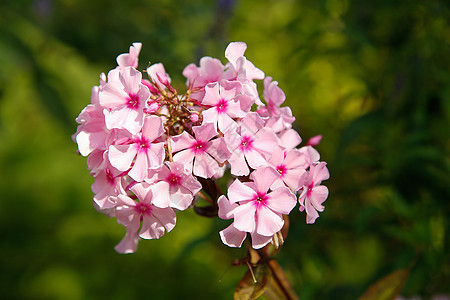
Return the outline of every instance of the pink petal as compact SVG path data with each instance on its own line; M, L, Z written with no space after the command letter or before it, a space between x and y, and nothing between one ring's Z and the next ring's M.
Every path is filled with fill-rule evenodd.
M245 153L245 157L248 164L252 169L256 169L261 167L263 166L267 166L268 164L267 160L266 159L262 154L255 149L253 150L251 150Z
M324 206L320 205L327 199L329 192L327 187L322 185L320 185L313 188L310 197L309 196L312 205L317 211L321 212L324 210Z
M115 128L128 130L131 134L135 135L141 130L143 122L144 115L141 110L136 110L130 109L124 106L122 109L109 111L105 109L104 111L106 128L111 129Z
M255 232L251 233L252 244L252 248L256 249L260 249L265 246L272 240L272 236L267 236L261 235Z
M179 162L183 164L185 169L187 172L191 172L192 170L192 164L195 154L189 149L178 152L173 157L173 159L174 161Z
M150 205L152 196L150 186L148 183L142 182L144 183L139 183L132 186L130 189L137 197L140 201L140 202L149 203ZM135 204L136 203L132 204L135 205Z
M231 155L230 159L228 160L231 166L231 174L235 175L236 176L247 176L250 172L249 168L245 160L245 158L242 152L238 149L236 149Z
M210 146L207 151L210 154L221 163L223 163L230 158L231 153L229 151L224 138L223 137L212 140L209 143Z
M296 191L304 184L307 178L307 173L304 169L300 168L296 168L298 169L289 169L283 177L283 180L290 189L295 192Z
M255 139L253 144L255 149L259 152L261 153L268 159L270 158L275 149L280 147L279 144L278 139L275 134L271 129L265 128L260 129L255 136Z
M218 199L217 203L219 208L218 213L219 218L224 219L229 219L233 218L233 211L237 206L238 208L238 204L234 203L232 203L223 195L221 195Z
M210 156L208 154L205 154L201 155L197 155L195 158L193 166L193 174L204 178L211 178L217 171L219 167L217 162Z
M266 205L272 210L278 213L283 214L289 214L296 205L297 201L295 195L291 192L285 187L281 187L268 194L269 198L266 202Z
M176 215L172 208L164 208L152 207L152 214L159 220L166 230L167 234L169 232L175 227L176 223Z
M127 67L123 69L122 69L119 74L119 78L124 87L126 92L129 93L137 94L139 89L139 86L141 82L142 78L142 74L138 71L132 67Z
M143 181L147 176L149 165L147 154L143 152L137 154L135 162L133 166L129 172L128 173L129 176L136 181L139 182Z
M234 227L232 222L232 224L223 230L219 232L220 237L223 243L228 246L231 247L241 247L242 244L246 236L246 232L240 231Z
M171 193L169 197L170 197L170 207L176 209L180 210L184 210L188 208L192 203L193 199L193 195L186 188L180 187L175 193Z
M151 168L156 168L162 165L164 161L165 157L165 154L164 143L154 143L152 144L151 144L150 148L147 152L148 162L148 166Z
M305 169L307 165L306 166L306 162L304 154L297 149L291 149L291 150L287 152L284 162L287 165L289 169L300 168L301 168Z
M253 202L254 201L252 201L245 204L239 206L234 209L234 227L240 231L253 232L255 229L256 224L255 223L255 218L256 208Z
M150 186L151 191L153 196L152 201L151 203L156 206L162 208L168 207L170 204L169 184L164 181L160 181Z
M158 239L162 236L164 235L164 228L160 222L154 217L151 215L144 215L141 229L139 233L139 236L144 239Z
M271 236L277 232L280 231L284 223L284 221L281 215L274 212L270 208L261 205L257 211L257 215L256 232L259 234L266 236ZM236 219L236 212L235 214L235 221Z
M314 183L316 185L320 184L321 181L329 179L330 175L328 170L326 167L326 163L324 162L320 162L319 164L315 165L311 165L310 170L311 175Z
M280 177L280 174L272 167L268 166L266 167L262 167L256 170L251 173L250 177L255 183L257 187L258 192L262 193L266 193L269 189L273 182Z
M228 196L231 203L234 203L244 201L248 201L253 199L257 193L250 187L236 179L229 187L228 190Z
M202 101L202 104L205 105L213 106L217 104L221 99L219 93L219 83L215 82L216 83L211 83L206 85L205 88L205 95Z
M217 130L216 126L218 119L218 113L216 108L214 107L212 107L202 112L203 119L203 123L202 124L210 123L214 125L214 129Z
M175 136L171 138L171 145L172 153L191 147L195 142L195 140L190 134L185 131L182 134Z
M241 134L242 136L247 135L253 136L254 134L264 126L264 122L259 115L255 112L249 112L244 118L241 123Z
M119 253L126 254L130 253L134 253L137 249L137 247L139 240L137 233L138 232L131 232L127 231L126 234L119 244L116 245L114 249Z
M279 134L280 144L288 150L292 149L296 147L300 144L302 140L298 132L293 129L289 129L284 131L283 131Z
M208 141L214 137L218 134L216 130L214 125L210 123L206 123L199 126L194 126L192 129L195 135L196 139L196 140L207 141Z
M247 45L243 42L231 42L227 47L225 51L225 56L235 67L236 62L239 57L243 56L247 47Z
M108 83L100 89L99 96L99 102L102 107L107 108L114 108L125 105L126 103L126 97L128 96L126 92L121 89L122 88L119 83L119 85L115 85L111 83Z
M137 153L137 151L133 144L129 145L110 145L108 153L108 158L112 166L121 171L125 171L129 169L133 160Z
M305 204L305 208L307 215L307 224L311 224L315 222L315 221L319 216L318 212L315 209L312 205L310 200L307 198L306 197Z
M159 137L164 133L163 123L161 118L157 116L151 115L152 116L147 116L144 120L144 124L142 128L142 135L150 141L153 141Z

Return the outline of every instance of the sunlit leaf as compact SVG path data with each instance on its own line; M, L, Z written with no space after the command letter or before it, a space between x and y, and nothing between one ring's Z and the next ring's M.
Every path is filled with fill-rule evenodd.
M393 272L386 276L382 278L369 287L363 295L358 299L363 300L390 300L395 298L401 291L407 279L409 274L409 270L402 269Z

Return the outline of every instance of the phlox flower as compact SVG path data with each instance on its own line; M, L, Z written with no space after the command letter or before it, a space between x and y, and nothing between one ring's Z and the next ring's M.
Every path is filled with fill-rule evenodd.
M223 137L213 138L219 135L212 123L206 123L199 126L192 127L192 131L194 132L195 138L185 131L181 134L173 137L171 140L171 148L174 153L173 160L184 164L186 170L190 172L192 171L194 175L206 178L210 178L216 174L220 169L218 162L222 163L226 161L230 154L226 145Z
M132 186L131 190L136 196L139 201L136 201L125 195L120 195L113 198L116 204L115 213L118 223L127 228L127 233L125 237L122 241L115 249L121 253L134 252L136 244L136 235L139 230L139 237L145 239L158 239L166 233L170 232L175 227L176 221L176 214L170 207L164 208L159 208L153 204L154 193L150 184L143 182Z
M93 199L98 206L100 210L113 208L115 204L111 201L110 197L114 197L120 194L125 194L125 191L122 185L122 172L118 170L112 166L107 158L107 150L103 154L104 158L102 163L95 174L93 174L95 181L92 185L91 188L94 194L94 198Z
M252 80L259 79L264 79L264 72L254 66L244 55L247 45L242 42L231 42L227 47L225 51L225 56L229 61L227 67L235 71L235 79L243 84L243 91L258 105L263 105L259 97L256 83Z
M240 133L234 130L228 131L225 135L225 139L231 153L231 157L228 160L231 166L231 174L238 176L247 176L250 172L249 165L252 169L256 169L262 166L267 165L267 161L270 157L275 149L279 147L279 141L275 134L271 129L263 127L264 126L264 122L256 112L250 112L241 120Z
M304 178L306 175L305 164L305 160L304 156L301 152L296 149L292 149L288 151L282 150L281 148L277 148L273 153L269 161L268 161L270 165L276 169L281 176L276 180L272 186L272 189L285 185L291 189L291 191L296 192L302 186L305 179Z
M169 206L179 210L184 210L190 206L193 200L195 194L197 194L202 188L201 184L193 177L191 173L185 171L184 165L178 162L168 162L164 165L155 169L149 169L148 177L145 182L154 183L159 186L161 181L167 183L167 188L169 196L165 202L156 203L154 204L160 207L165 207Z
M149 116L145 118L141 133L123 138L123 143L112 145L109 148L109 153L108 157L111 163L111 165L121 171L126 171L129 169L128 175L135 180L139 182L144 180L147 176L149 168L155 168L162 165L165 157L164 142L155 142L164 132L161 118L154 116ZM135 159L133 166L131 166L134 159Z
M194 99L201 101L205 93L204 89L207 84L212 83L219 82L223 79L230 80L234 77L233 70L224 66L219 59L208 57L202 57L199 62L199 67L192 63L185 67L182 74L187 78L186 85L199 90L198 92L195 92L190 96Z
M217 124L218 128L222 133L226 133L229 129L238 127L236 123L233 119L239 117L241 118L245 116L245 112L241 108L241 106L245 107L249 110L251 105L249 96L240 94L242 88L240 83L236 81L232 82L223 80L219 83L208 84L205 88L205 95L201 103L209 108L202 112L203 118L203 122Z
M316 164L311 164L307 179L304 184L302 192L298 199L300 204L300 211L306 210L307 216L307 223L310 224L314 223L319 216L318 212L322 212L324 210L324 206L322 204L328 196L329 191L327 187L320 184L322 181L328 179L330 175L325 162L321 162Z
M105 115L106 128L110 129L115 128L128 130L133 134L137 134L142 126L144 116L143 109L145 101L149 98L150 93L147 87L141 83L142 74L131 66L125 68L112 70L108 75L108 82L100 89L99 96L99 103L104 108L103 112Z
M252 244L255 237L253 247L261 247L268 243L274 234L281 230L282 226L284 225L283 214L289 214L296 204L296 200L295 196L287 187L283 186L279 187L272 191L268 190L279 177L278 172L271 167L263 167L254 171L250 176L251 182L241 182L237 179L232 183L228 189L228 194L229 200L223 197L219 203L219 217L226 219L233 217L234 221L232 225L221 233L222 240L225 244L236 247L240 245L245 237L240 232L247 232L252 234ZM266 244L261 245L262 240Z

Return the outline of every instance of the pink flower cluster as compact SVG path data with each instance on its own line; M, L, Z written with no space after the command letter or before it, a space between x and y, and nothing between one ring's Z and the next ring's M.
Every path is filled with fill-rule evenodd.
M146 69L147 79L137 69L141 43L134 43L126 54L118 55L116 68L100 76L100 84L92 89L91 104L84 108L76 120L80 124L74 137L81 155L88 156L87 163L95 182L92 186L95 206L107 215L116 217L118 222L126 227L126 235L115 249L123 254L136 251L139 239L157 239L172 230L176 224L176 212L192 207L202 192L202 179L216 180L229 171L234 179L226 194L211 200L218 208L218 216L223 219L233 219L233 223L219 233L224 244L233 247L240 247L249 232L253 249L260 248L268 244L284 225L283 215L288 215L298 202L300 211L306 211L307 223L314 223L328 195L328 189L320 183L330 177L325 162L320 162L319 153L312 147L319 143L321 136L314 137L304 147L296 148L303 141L292 127L294 118L289 107L281 107L286 97L277 82L268 77L244 56L247 44L234 41L225 50L226 64L215 58L203 57L198 66L190 63L182 73L187 79L187 90L181 94L171 84L171 80L161 63L154 64ZM263 93L260 99L255 80L263 80Z

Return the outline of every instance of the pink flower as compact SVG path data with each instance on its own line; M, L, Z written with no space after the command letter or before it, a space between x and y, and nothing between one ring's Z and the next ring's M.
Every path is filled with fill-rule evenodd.
M244 117L245 113L241 108L241 101L243 106L249 109L251 105L249 97L244 95L238 95L241 91L241 84L235 81L233 82L223 80L219 83L208 84L205 88L205 95L203 99L202 104L212 108L207 109L202 113L203 117L203 122L217 124L219 129L222 133L226 133L229 129L238 127L233 118Z
M137 42L132 44L129 49L129 53L120 54L116 59L118 64L119 68L125 68L129 66L136 68L138 67L138 58L140 51L142 47L142 43Z
M284 225L283 214L289 214L296 204L296 197L285 187L280 187L270 192L268 190L279 176L278 172L271 167L263 167L253 172L250 176L253 182L242 183L237 178L228 189L229 203L226 203L222 198L219 208L219 217L227 219L233 217L234 219L233 228L229 228L222 232L222 239L230 245L238 245L242 234L238 234L236 230L242 232L248 232L252 234L252 240L255 233L256 247L263 246L269 242L274 234L281 230L282 226ZM262 240L266 241L264 245L259 245Z
M84 108L75 121L80 124L74 137L78 145L78 148L81 155L86 156L90 154L94 150L98 149L107 150L107 139L110 131L106 127L103 113L96 105L90 104Z
M272 77L267 76L264 80L264 86L263 97L267 104L259 109L258 112L264 116L268 116L279 115L279 109L281 104L285 101L286 97L282 89L278 87L278 81L272 81Z
M314 223L319 216L318 212L322 212L324 210L324 206L322 204L328 196L328 189L326 186L320 185L322 181L329 178L329 172L324 161L319 163L311 165L308 177L303 187L302 193L299 197L300 211L306 210L307 216L307 223L310 224Z
M154 141L164 133L164 130L161 118L154 116L149 116L145 118L141 133L134 135L130 138L125 138L126 143L122 144L111 145L109 148L109 158L111 165L121 171L126 171L131 167L128 173L130 177L139 182L144 180L147 177L148 169L158 167L162 165L165 157L164 143L154 143ZM135 158L134 165L130 166Z
M165 203L154 204L160 207L165 207L169 206L179 210L184 210L190 206L194 197L202 188L201 184L189 173L184 170L184 165L178 162L167 162L166 164L156 169L149 169L147 182L152 183L164 182L167 183L167 188L170 195Z
M205 178L211 178L220 170L218 162L222 163L227 160L230 154L223 138L221 137L215 138L218 134L213 124L207 123L200 126L194 126L192 129L195 135L195 138L193 137L185 131L181 134L173 137L171 143L172 152L177 153L173 156L173 160L181 163L185 165L185 169L191 172L193 163L193 174Z
M141 128L144 117L143 109L145 101L149 98L150 93L147 87L141 83L142 74L131 66L126 68L113 70L108 75L108 82L100 89L99 96L99 104L106 109L104 110L106 126L109 129L115 128L128 130L133 134L137 134Z
M153 205L153 192L150 184L143 182L145 183L139 183L131 187L131 191L137 196L139 202L125 195L120 195L115 198L116 204L116 215L118 223L126 227L127 229L127 234L122 246L118 249L127 252L132 252L132 246L135 239L132 233L137 233L139 230L139 237L146 239L158 239L166 233L164 232L169 232L175 227L176 221L176 213L170 208L160 208Z
M241 231L235 228L233 222L230 226L219 232L222 242L226 245L230 247L241 247L242 244L247 234L245 231ZM223 195L218 198L219 213L219 217L223 219L231 219L234 217L233 210L240 205L231 202ZM252 242L252 247L255 249L259 249L265 246L272 240L272 236L264 236L259 234L255 232L250 233Z
M256 83L252 80L259 79L264 79L264 72L257 68L249 61L248 61L244 55L247 45L242 42L231 42L227 47L225 51L225 57L229 60L229 64L227 64L227 67L235 71L235 78L243 85L243 89L244 93L251 97L252 101L258 105L263 105L259 97Z
M273 152L273 153L268 163L277 170L280 175L280 177L276 180L272 186L272 189L285 185L291 189L291 191L296 192L303 184L306 173L305 166L305 160L304 156L301 152L296 149L292 149L289 151L283 151L280 147Z
M106 158L107 154L105 150L104 155L103 163L94 176L95 180L91 188L94 194L94 200L98 206L101 210L105 209L109 209L114 207L115 203L110 200L110 197L114 197L126 193L122 185L122 172L113 167Z
M212 83L219 82L223 79L229 80L234 77L233 70L229 68L225 70L225 66L221 63L219 59L208 57L201 58L199 64L198 68L194 63L190 64L183 70L183 74L187 79L187 85L201 90L200 91L193 93L191 97L194 99L201 101L205 94L204 90L200 89L204 88L207 84Z
M236 131L232 130L228 131L225 135L225 139L231 153L232 153L230 159L228 160L231 166L231 174L238 176L247 176L250 172L249 165L252 169L256 169L262 166L267 165L267 161L270 157L275 149L279 147L278 140L274 132L267 128L263 128L264 123L257 113L250 112L243 119L240 126L241 131L240 134Z

